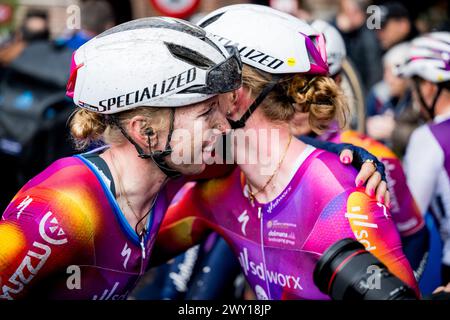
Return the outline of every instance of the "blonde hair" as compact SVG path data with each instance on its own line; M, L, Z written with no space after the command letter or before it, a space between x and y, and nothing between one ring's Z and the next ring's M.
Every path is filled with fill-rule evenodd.
M326 130L333 120L337 120L341 129L345 126L348 116L349 108L342 92L339 87L331 77L321 76L315 76L299 74L293 74L283 77L280 81L265 99L260 107L266 117L271 121L289 122L293 117L296 112L308 113L309 124L312 130L319 134ZM248 66L244 64L243 73L243 85L249 89L254 99L261 91L272 79L271 75Z
M69 123L70 130L73 142L77 150L84 150L94 142L101 141L110 144L120 144L124 142L125 138L118 127L110 123L105 115L91 111L79 107L72 116ZM146 124L147 128L151 126L154 131L164 127L168 122L166 113L170 111L161 108L147 107L138 107L134 109L115 114L120 124L124 127L134 116L143 116L150 119Z

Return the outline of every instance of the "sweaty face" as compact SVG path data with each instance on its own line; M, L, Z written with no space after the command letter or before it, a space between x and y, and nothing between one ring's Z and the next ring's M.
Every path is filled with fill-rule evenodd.
M219 97L217 96L200 103L176 109L173 135L171 145L173 150L172 155L168 157L167 162L169 166L177 170L183 174L197 174L203 171L207 163L212 163L214 154L214 150L216 143L225 131L230 128L219 103Z

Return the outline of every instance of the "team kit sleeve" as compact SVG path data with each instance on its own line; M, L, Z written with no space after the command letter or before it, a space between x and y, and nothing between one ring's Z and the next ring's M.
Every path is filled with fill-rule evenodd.
M154 258L151 262L151 266L158 265L180 254L205 239L212 230L206 220L202 217L202 213L205 209L204 205L205 201L201 196L201 184L196 184L191 182L191 186L185 191L182 196L177 195L175 200L169 207L158 232L153 254Z
M31 296L44 297L52 276L56 274L67 273L67 268L75 262L75 257L81 253L87 251L87 247L81 245L82 241L79 241L78 236L73 236L74 230L79 228L83 222L75 219L66 219L49 204L35 195L16 196L4 213L0 222L0 299L13 300ZM72 220L69 226L68 220Z
M345 210L345 215L356 240L363 244L367 250L379 259L392 273L415 291L418 297L420 296L418 285L411 267L403 251L402 246L401 239L395 224L387 207L365 194L363 190L358 190L350 193L347 198Z
M336 242L345 238L351 238L359 241L371 253L377 258L397 277L419 294L418 287L412 269L403 252L400 236L390 213L385 206L366 194L364 188L347 188L336 194L318 214L315 218L314 225L302 249L321 255Z

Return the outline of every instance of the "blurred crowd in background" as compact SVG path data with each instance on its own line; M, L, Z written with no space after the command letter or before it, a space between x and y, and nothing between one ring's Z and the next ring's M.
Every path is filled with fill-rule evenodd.
M55 0L0 0L0 164L2 168L0 187L0 207L2 212L19 188L28 180L56 159L73 153L66 126L67 118L73 110L73 104L64 96L73 51L93 37L117 24L136 18L161 14L149 0L89 0L85 1ZM253 1L201 0L195 12L184 18L195 22L206 13L219 7L231 4L248 2L274 6L306 20L319 18L327 20L337 27L344 39L348 57L358 77L363 98L360 103L358 123L353 126L393 149L401 159L404 154L411 132L421 124L418 107L413 105L410 91L405 80L398 77L392 71L394 67L402 62L408 49L406 42L423 33L431 31L450 31L449 19L449 2L445 0L410 1L331 0ZM181 271L174 281L174 292L186 292L185 280ZM236 296L235 288L245 281L239 277L227 290L220 288L222 296ZM376 4L380 20L373 29L368 23L372 6ZM139 295L154 298L161 298L161 292L156 296L143 286ZM80 25L71 29L71 23L76 23L77 8L79 8ZM188 261L183 260L185 271L192 267L187 254ZM212 239L210 243L219 246L226 244ZM200 249L196 246L190 254L197 256ZM239 274L239 267L236 263L236 268L226 269ZM174 297L172 293L166 292L166 297ZM159 277L163 283L167 278Z

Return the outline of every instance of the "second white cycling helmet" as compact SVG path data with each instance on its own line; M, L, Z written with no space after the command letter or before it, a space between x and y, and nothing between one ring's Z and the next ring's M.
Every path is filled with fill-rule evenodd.
M224 7L212 12L198 22L199 26L215 35L218 40L226 46L237 46L243 63L265 72L272 74L272 81L262 90L243 116L237 121L228 119L232 128L242 128L247 120L258 106L277 84L283 75L299 73L317 75L328 75L328 67L326 59L325 41L322 34L303 21L290 15L265 6L246 4L241 4Z
M246 4L240 4L223 7L212 12L198 22L199 26L217 36L218 40L226 45L235 44L238 48L241 55L242 62L266 72L273 74L301 73L321 74L325 75L329 72L326 62L325 42L322 35L304 21L266 6Z

